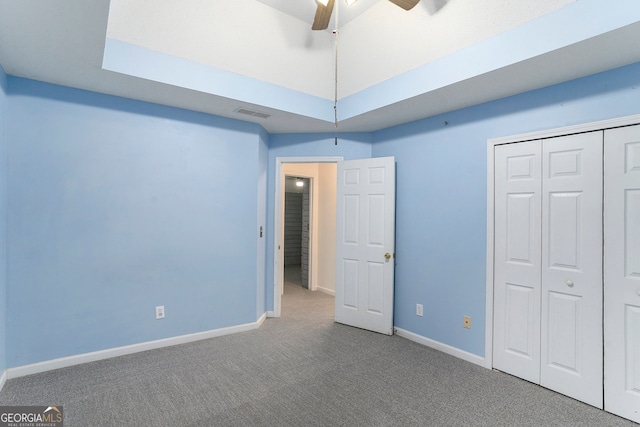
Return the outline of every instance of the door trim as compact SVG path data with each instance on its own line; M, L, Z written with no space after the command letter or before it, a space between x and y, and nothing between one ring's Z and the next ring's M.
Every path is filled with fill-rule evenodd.
M485 321L485 351L484 366L489 369L493 369L493 343L494 261L494 166L494 149L496 145L529 141L587 132L605 130L620 127L640 124L640 114L559 128L509 136L494 138L487 140L487 228L486 241L487 245L486 254L486 298Z
M341 156L329 157L317 156L319 157L307 156L303 157L276 157L275 162L275 179L274 204L274 221L273 228L274 232L273 261L273 266L274 276L272 293L273 297L273 311L269 313L271 317L281 317L281 290L283 283L283 272L281 252L278 248L282 246L282 206L280 202L282 200L284 176L282 172L282 168L283 164L294 163L336 163L345 159ZM315 186L318 180L313 180ZM317 194L315 187L312 191Z

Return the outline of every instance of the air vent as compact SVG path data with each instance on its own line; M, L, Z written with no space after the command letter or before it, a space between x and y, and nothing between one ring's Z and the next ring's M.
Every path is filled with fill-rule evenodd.
M243 108L239 108L233 111L236 112L240 114L251 116L263 119L267 119L272 115L264 113L251 110Z

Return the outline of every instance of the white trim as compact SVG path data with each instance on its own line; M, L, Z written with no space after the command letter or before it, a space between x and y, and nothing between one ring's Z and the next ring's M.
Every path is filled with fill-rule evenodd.
M331 157L322 156L318 157L308 156L310 157L276 157L275 162L275 167L274 216L274 221L273 228L274 232L273 263L274 276L273 297L273 308L270 317L281 317L281 293L283 277L283 270L279 247L281 244L281 222L282 208L281 203L283 190L282 185L283 178L282 173L282 165L286 163L336 163L345 159L341 156Z
M640 114L629 116L570 126L509 136L494 138L487 140L493 145L498 145L508 143L521 142L531 140L535 140L586 132L604 130L606 129L634 125L640 123Z
M516 135L489 139L487 143L487 231L486 274L486 302L485 347L484 367L492 369L493 331L493 291L494 269L494 225L493 221L494 215L494 149L496 145L541 139L586 132L597 131L619 127L634 125L640 123L640 114L559 128Z
M487 223L486 258L486 287L485 320L485 368L492 369L493 365L493 330L494 274L494 166L494 149L495 145L490 140L487 145L487 215L486 219Z
M309 216L308 220L309 224L309 232L307 246L308 253L307 258L307 288L313 291L316 290L317 284L317 277L318 253L317 249L318 243L317 215L318 203L317 197L319 192L317 190L319 183L319 177L316 169L314 176L309 178L310 183L309 188Z
M481 366L485 366L485 359L482 357L465 351L448 345L425 337L403 329L395 327L395 332L397 335L415 342L437 350L442 352L464 360L471 363Z
M67 367L111 358L130 354L188 343L201 340L253 330L259 328L266 319L266 312L256 322L218 329L157 340L92 352L65 357L7 369L6 374L6 378L10 379Z
M267 317L267 313L263 313L253 324L247 324L250 325L255 325L255 327L248 330L254 329L256 329L260 328L266 319Z
M322 287L323 286L317 286L317 288L316 290L325 294L327 294L335 297L335 290L330 289Z
M0 376L0 390L1 392L7 380L7 372L5 369Z
M276 315L275 317L275 312L273 311L267 311L266 314L268 318L278 317Z

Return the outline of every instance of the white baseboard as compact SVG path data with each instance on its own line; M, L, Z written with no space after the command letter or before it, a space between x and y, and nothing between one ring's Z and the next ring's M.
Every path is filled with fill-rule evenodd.
M6 382L7 378L7 372L6 370L1 373L3 374L0 374L0 390L1 392Z
M0 379L10 379L67 367L144 351L173 346L216 337L252 330L259 328L266 319L266 312L256 322L229 327L206 331L136 344L87 353L65 357L7 369Z
M475 364L484 367L485 362L484 357L479 356L442 343L408 331L396 327L395 332L397 335L426 346Z
M275 311L267 311L266 314L267 317L272 318L276 317L275 315Z
M335 296L335 290L333 290L319 286L317 287L317 291L333 296Z

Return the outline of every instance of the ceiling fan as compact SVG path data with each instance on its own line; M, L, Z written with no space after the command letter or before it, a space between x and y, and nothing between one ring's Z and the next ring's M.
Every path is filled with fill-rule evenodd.
M312 26L312 30L323 30L327 28L329 24L335 1L336 0L317 0L318 4ZM389 0L390 2L406 10L412 9L420 0ZM357 0L347 0L348 4L354 3Z

